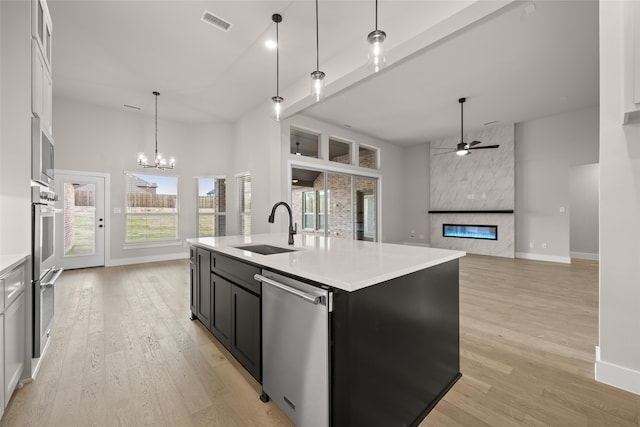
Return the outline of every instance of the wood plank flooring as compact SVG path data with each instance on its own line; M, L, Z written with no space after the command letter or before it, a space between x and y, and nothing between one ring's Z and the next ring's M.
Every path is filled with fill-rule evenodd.
M0 426L291 426L290 422L274 404L259 402L260 386L198 322L189 321L189 273L188 260L127 266L66 271L56 284L56 323L47 353L36 381L15 392ZM594 347L597 342L598 263L580 262L568 265L467 255L461 262L461 369L463 376L420 426L640 426L640 397L597 382L593 379Z

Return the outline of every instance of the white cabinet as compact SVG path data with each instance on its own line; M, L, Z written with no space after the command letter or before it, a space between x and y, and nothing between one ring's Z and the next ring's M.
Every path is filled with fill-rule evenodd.
M26 321L25 302L26 262L22 262L8 271L0 275L0 286L2 297L0 301L0 345L0 359L2 370L2 380L3 390L0 394L2 401L2 408L6 407L14 391L20 380L24 370L25 356L25 340L26 334L25 325Z
M48 7L45 0L31 0L32 18L31 28L32 38L37 42L38 46L42 53L48 69L51 70L51 52L52 30L52 23Z
M45 125L50 134L52 134L52 84L51 53L51 20L45 0L32 0L32 58L31 62L32 66L32 111L34 115L38 116Z
M31 101L33 114L40 118L46 127L50 134L52 134L52 83L51 76L47 67L43 56L35 40L32 40L32 99Z

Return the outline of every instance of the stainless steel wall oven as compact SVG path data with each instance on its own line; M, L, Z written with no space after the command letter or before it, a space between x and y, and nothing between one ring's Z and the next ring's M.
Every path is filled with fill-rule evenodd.
M55 267L55 224L57 211L55 207L56 195L51 191L35 185L32 189L32 227L33 293L33 357L40 357L47 343L54 320L54 284L64 269Z

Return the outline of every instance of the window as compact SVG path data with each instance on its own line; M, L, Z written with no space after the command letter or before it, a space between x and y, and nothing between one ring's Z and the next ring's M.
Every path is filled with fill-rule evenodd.
M125 243L138 243L174 240L178 240L178 177L132 173L126 173L125 183L126 187L126 234Z
M198 237L205 237L224 236L226 232L226 181L225 177L197 177L198 193L197 217L198 231Z
M302 194L302 213L303 229L308 230L317 230L321 231L324 230L325 222L325 216L324 212L325 208L324 203L324 191L304 191Z
M239 213L239 235L251 235L251 177L250 172L237 176L238 192L239 199L238 203Z
M346 164L351 164L351 146L349 143L336 140L337 139L329 138L329 160L335 162Z
M290 153L296 155L317 158L319 157L319 145L320 135L293 128L290 128Z
M377 149L364 146L359 146L359 166L362 167L374 169L378 169L377 156Z
M306 229L311 230L315 229L315 217L316 213L315 196L315 191L307 191L302 193L303 201L303 228Z

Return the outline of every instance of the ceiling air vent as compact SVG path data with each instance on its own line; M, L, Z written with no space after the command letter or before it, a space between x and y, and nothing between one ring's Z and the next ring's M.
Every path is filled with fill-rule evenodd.
M216 28L225 32L228 32L232 25L232 24L217 16L210 12L205 10L201 18L202 21L215 27Z

